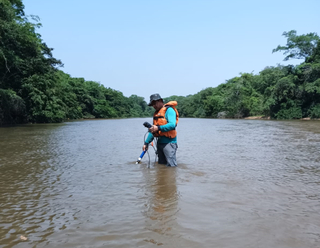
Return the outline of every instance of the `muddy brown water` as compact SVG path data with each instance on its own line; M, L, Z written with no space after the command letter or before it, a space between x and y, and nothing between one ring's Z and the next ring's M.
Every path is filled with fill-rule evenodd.
M134 119L77 121L60 124L49 124L27 125L0 128L0 247L181 247L258 248L282 247L299 248L319 247L320 241L320 121L219 120L211 119L181 119L178 128L178 168L170 168L154 163L155 155L152 147L149 152L151 167L147 168L149 161L147 154L139 165L134 163L140 154L146 129L141 124L152 119Z

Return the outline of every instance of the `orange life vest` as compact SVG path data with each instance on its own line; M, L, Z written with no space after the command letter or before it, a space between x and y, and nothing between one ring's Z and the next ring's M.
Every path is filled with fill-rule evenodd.
M160 110L155 112L153 116L153 124L156 125L160 126L165 125L168 123L165 117L165 114L168 108L170 107L174 109L176 113L176 126L177 126L179 118L179 114L176 108L174 107L178 104L177 103L176 101L171 101L167 103L166 103ZM175 138L177 134L176 130L175 129L167 132L158 131L158 132L154 134L155 137L164 136L171 138Z

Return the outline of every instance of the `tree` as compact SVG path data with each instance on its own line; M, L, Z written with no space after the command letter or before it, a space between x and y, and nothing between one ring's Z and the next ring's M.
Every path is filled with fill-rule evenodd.
M24 102L22 98L18 96L17 96L15 92L11 90L6 90L0 89L0 124L8 124L25 122L26 120L26 107Z
M284 59L284 61L286 61L293 58L298 59L305 59L311 56L313 53L316 47L319 40L319 36L315 33L309 33L305 35L300 35L298 36L296 30L292 30L288 32L284 32L283 35L287 38L287 42L286 46L280 46L280 45L271 52L275 53L274 52L284 51L283 55L287 55Z
M313 52L309 58L307 58L306 62L309 63L320 63L320 39L317 43L317 45L313 51Z
M209 96L205 101L204 107L206 115L206 117L217 117L218 113L223 111L225 109L224 106L224 99L222 96L218 95L211 95L213 96Z
M34 122L42 123L59 122L63 121L66 117L65 109L65 105L57 93L57 77L53 73L41 75L35 74L23 80L22 93L24 97L26 103L28 115L28 120Z
M10 90L15 92L16 96L20 97L25 104L28 120L33 121L49 122L61 120L65 114L61 110L62 103L55 94L56 82L53 74L57 71L57 67L62 65L61 61L55 59L52 55L52 50L41 40L40 35L36 32L36 28L40 27L39 18L32 16L32 19L35 23L30 22L23 12L24 6L21 0L1 0L0 5L0 88L9 92Z

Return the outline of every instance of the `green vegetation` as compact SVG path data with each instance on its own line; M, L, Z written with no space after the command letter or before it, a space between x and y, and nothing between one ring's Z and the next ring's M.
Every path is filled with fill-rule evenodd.
M121 92L105 87L96 82L86 81L82 78L73 78L58 69L63 63L52 56L52 49L47 46L42 40L40 35L36 32L36 28L40 28L39 18L35 16L31 16L31 22L25 15L24 11L24 6L21 0L0 0L0 124L13 123L38 122L36 123L59 122L67 119L88 118L105 118L134 117L151 116L152 110L147 105L143 98L133 95L129 98L124 96Z
M171 96L165 100L177 100L179 103L178 108L181 117L211 117L215 118L221 115L228 118L241 118L251 116L267 116L274 119L298 119L307 117L314 118L320 118L320 40L317 34L313 33L297 36L296 31L293 30L282 34L287 38L287 46L278 46L273 52L283 51L286 56L283 60L296 59L304 59L304 62L299 65L295 66L290 65L286 66L279 65L275 67L267 67L257 75L247 73L243 73L238 77L233 78L215 88L207 88L194 95L190 95L186 97L176 96Z
M151 116L153 109L149 107L142 97L134 95L126 97L120 92L104 86L96 82L87 81L82 78L73 78L58 68L63 66L61 61L54 58L52 54L53 49L48 47L35 30L40 27L39 18L35 16L27 17L24 12L24 6L21 0L0 0L0 124L34 122L38 123L59 122L69 119L90 118L114 118ZM286 56L283 60L296 59L304 59L304 62L296 66L285 66L267 67L257 75L250 73L243 73L214 88L207 88L194 95L185 96L172 96L164 100L177 100L181 117L210 117L215 118L219 116L230 118L240 118L259 115L268 116L275 119L297 119L305 117L320 118L320 42L317 34L297 35L296 30L282 33L287 39L287 45L275 48L272 52L283 52Z

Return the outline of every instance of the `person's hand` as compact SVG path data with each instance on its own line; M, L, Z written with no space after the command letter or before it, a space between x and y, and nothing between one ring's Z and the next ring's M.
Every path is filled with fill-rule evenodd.
M158 131L159 130L158 126L154 125L152 125L152 127L148 130L152 133L154 133Z
M148 150L148 146L146 145L144 145L142 149L143 151L147 151Z

